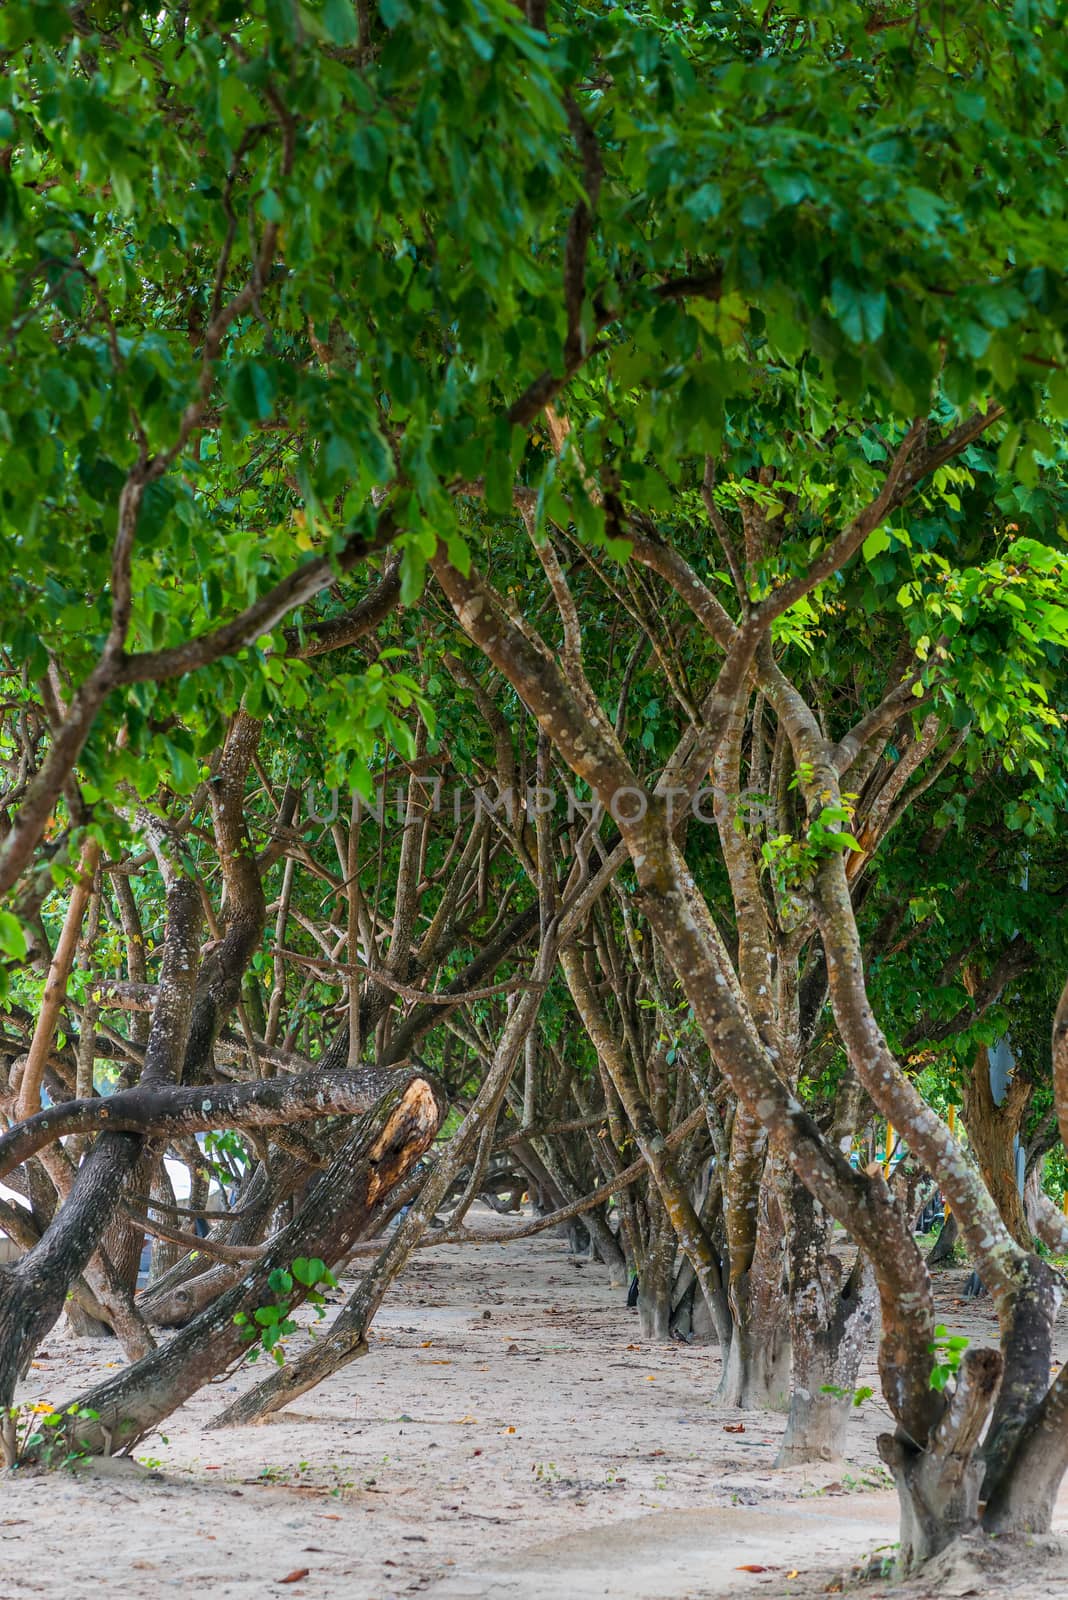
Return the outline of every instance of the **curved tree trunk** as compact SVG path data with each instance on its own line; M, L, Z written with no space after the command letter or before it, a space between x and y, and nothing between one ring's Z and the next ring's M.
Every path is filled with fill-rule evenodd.
M879 1452L895 1476L901 1509L899 1565L907 1572L923 1564L978 1525L983 1466L976 1448L995 1396L1001 1371L1001 1359L993 1350L966 1351L947 1409L922 1447L902 1434L880 1436Z
M918 420L898 447L879 495L845 528L805 578L785 583L734 623L681 557L650 538L641 556L675 583L725 651L724 666L701 706L702 727L666 767L652 792L641 785L573 655L561 668L550 650L519 627L479 572L459 573L440 544L430 564L462 627L519 692L574 771L616 817L636 873L646 915L679 979L718 1068L812 1193L868 1252L876 1275L882 1314L879 1375L899 1432L881 1442L900 1486L903 1564L918 1565L957 1534L977 1527L984 1462L977 1448L1001 1381L1002 1357L993 1350L967 1351L951 1393L930 1388L934 1309L929 1277L909 1227L878 1174L856 1173L803 1109L782 1071L782 1040L767 1032L677 844L664 798L683 775L696 789L732 722L747 678L754 674L788 739L809 825L824 821L829 805L845 816L839 781L851 754L828 740L813 711L776 663L768 631L774 619L823 577L845 565L885 514L925 430ZM879 1112L903 1130L911 1150L939 1182L995 1299L1008 1352L1026 1364L1046 1331L1021 1344L1014 1332L1030 1299L1037 1326L1044 1321L1043 1286L1028 1276L1033 1260L1008 1231L995 1204L941 1119L925 1102L892 1053L871 1008L851 891L840 849L817 850L805 884L824 949L832 1013L852 1069ZM1031 1468L1051 1482L1068 1447L1068 1372L1046 1394L1032 1384L1024 1405L1012 1380L998 1432L1025 1422L1013 1453L1013 1481L1023 1484ZM1054 1029L1055 1100L1063 1138L1068 1142L1068 987ZM621 792L640 802L621 815L612 807ZM1045 1505L1033 1481L1025 1500ZM732 1281L741 1277L732 1248Z
M0 1414L6 1414L19 1375L39 1341L59 1317L71 1283L86 1269L117 1209L126 1181L136 1168L143 1148L143 1138L125 1133L101 1133L77 1171L66 1200L38 1243L11 1268L0 1268ZM196 940L200 921L199 898L188 881L177 880L168 891L168 917L160 990L145 1056L142 1080L149 1086L171 1080L182 1059L190 1032L198 967Z
M571 993L588 1034L626 1112L640 1150L652 1173L662 1205L669 1216L673 1231L669 1249L667 1241L646 1264L640 1278L639 1308L645 1337L669 1338L675 1236L691 1263L722 1342L729 1332L720 1264L673 1157L665 1145L664 1135L614 1033L578 951L571 947L561 952L560 961Z
M116 1207L118 1193L139 1159L142 1141L127 1134L101 1135L80 1168L72 1193L41 1240L12 1266L0 1267L0 1414L6 1415L17 1383L38 1344L60 1316L71 1281L83 1271Z
M287 1270L297 1256L318 1256L329 1266L345 1253L374 1208L428 1148L440 1125L445 1105L430 1082L404 1074L404 1083L387 1092L377 1106L360 1120L329 1170L327 1181L317 1186L293 1221L272 1239L260 1260L163 1347L78 1398L77 1406L97 1412L99 1421L71 1417L67 1430L74 1448L94 1454L125 1453L206 1382L247 1350L247 1345L234 1319L239 1313L250 1319L258 1307L276 1303L268 1281L275 1270ZM303 1298L298 1284L294 1286L293 1305Z
M440 1155L408 1213L331 1326L329 1333L297 1361L283 1368L223 1412L212 1426L251 1422L275 1412L365 1351L365 1333L387 1290L432 1221L466 1157L470 1145L500 1103L540 1007L542 990L540 981L523 993L508 1017L490 1069L468 1113L447 1148ZM551 968L551 951L544 945L536 973L543 980Z

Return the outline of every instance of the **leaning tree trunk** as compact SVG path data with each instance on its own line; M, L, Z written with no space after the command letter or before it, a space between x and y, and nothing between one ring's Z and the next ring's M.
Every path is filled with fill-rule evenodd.
M466 1157L472 1141L496 1113L541 1003L542 983L538 981L522 994L509 1013L491 1066L465 1118L445 1150L441 1152L408 1213L334 1321L327 1335L296 1361L287 1365L230 1406L213 1422L212 1426L251 1423L285 1406L365 1351L365 1334L384 1295L433 1220ZM534 975L543 981L551 969L551 948L544 945Z
M190 1250L158 1282L151 1284L140 1299L140 1309L151 1326L166 1328L182 1327L241 1276L241 1268L224 1261L213 1261L206 1249L198 1255ZM247 1247L259 1243L277 1207L297 1191L308 1170L296 1157L284 1156L269 1172L262 1163L255 1168L244 1187L234 1216L222 1212L205 1242Z
M7 1416L16 1381L37 1344L58 1319L70 1286L88 1265L118 1207L125 1183L136 1167L145 1143L140 1135L123 1132L101 1132L77 1172L67 1198L39 1242L11 1268L0 1268L0 1416ZM199 897L191 884L179 879L168 888L168 919L158 996L140 1081L149 1091L172 1080L185 1051L190 1031L198 969Z
M440 544L430 564L465 631L518 690L568 763L608 810L622 791L639 803L616 819L635 869L646 915L681 983L717 1066L748 1110L764 1125L803 1182L869 1254L875 1269L882 1315L879 1374L899 1431L880 1442L897 1478L902 1507L904 1565L916 1566L962 1531L977 1527L983 1464L976 1449L999 1385L1003 1360L995 1350L968 1351L949 1398L930 1387L934 1310L929 1277L911 1233L880 1179L856 1172L819 1130L780 1075L776 1046L763 1039L710 912L674 842L664 798L667 783L689 769L673 760L652 796L643 788L573 661L570 676L516 624L480 573L461 574ZM851 1065L878 1110L906 1133L910 1148L939 1181L1002 1311L1021 1289L1024 1255L947 1129L926 1104L891 1052L871 1010L850 890L840 852L817 854L809 887L824 949L833 1016ZM841 746L830 746L810 708L776 664L767 631L792 588L754 607L737 627L721 617L700 581L682 561L688 592L726 651L725 665L704 701L694 783L702 779L747 674L754 671L790 742L806 810L814 822L840 801ZM1068 1144L1068 988L1054 1030L1054 1079L1061 1135ZM892 501L884 495L853 521L832 548L837 567L850 558ZM1041 1411L1053 1421L1058 1385L1068 1412L1068 1377L1062 1374ZM918 426L908 434L894 461L900 474L921 431Z
M0 1415L6 1415L12 1401L15 1386L38 1344L60 1316L71 1282L82 1273L115 1209L118 1193L140 1157L141 1139L127 1134L107 1134L99 1137L79 1170L71 1195L39 1242L10 1266L0 1267Z
M166 1345L85 1394L76 1401L79 1409L96 1412L98 1420L72 1415L67 1430L73 1448L94 1454L127 1453L196 1390L248 1350L237 1315L250 1319L258 1307L276 1303L269 1281L274 1271L287 1271L297 1256L319 1257L329 1266L344 1255L373 1210L431 1144L442 1119L445 1106L430 1082L404 1074L404 1083L388 1091L373 1110L361 1118L322 1182L312 1193L294 1220L271 1240L258 1262ZM303 1298L299 1285L294 1285L293 1305Z
M648 1254L640 1278L639 1305L644 1337L664 1339L669 1338L675 1237L691 1263L722 1341L728 1332L720 1264L680 1174L676 1160L665 1147L664 1134L601 1005L594 982L577 949L569 948L561 952L560 962L572 996L594 1048L617 1093L651 1173L663 1211L667 1213L673 1229L670 1247L666 1241Z

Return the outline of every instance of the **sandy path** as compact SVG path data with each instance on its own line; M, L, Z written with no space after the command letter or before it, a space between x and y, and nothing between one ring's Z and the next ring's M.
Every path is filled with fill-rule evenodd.
M636 1318L599 1268L575 1265L561 1241L541 1237L519 1244L424 1251L396 1287L372 1334L371 1352L266 1427L207 1432L203 1426L258 1370L242 1372L194 1399L136 1453L150 1468L0 1478L0 1600L79 1600L99 1583L108 1595L142 1597L175 1587L224 1600L280 1595L389 1600L420 1593L438 1600L600 1600L692 1600L725 1594L798 1595L823 1591L830 1569L847 1568L896 1536L896 1503L875 1456L874 1437L886 1422L871 1404L855 1415L848 1473L771 1471L784 1418L731 1412L710 1403L719 1366L715 1347L642 1345ZM114 1344L71 1339L56 1329L19 1399L71 1399L117 1354ZM989 1309L956 1306L949 1288L945 1316L953 1329L978 1337L994 1325ZM1060 1523L1068 1531L1068 1497L1062 1497Z

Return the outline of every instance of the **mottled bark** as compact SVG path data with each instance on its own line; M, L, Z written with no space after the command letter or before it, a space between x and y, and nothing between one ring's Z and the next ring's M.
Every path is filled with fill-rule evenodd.
M991 1416L1001 1378L1002 1357L992 1350L969 1351L947 1395L929 1386L934 1318L929 1278L908 1224L878 1173L859 1173L820 1132L791 1091L776 1042L762 1034L760 1020L672 837L664 776L652 792L640 783L580 669L567 671L531 630L516 623L479 573L460 574L440 547L431 565L463 628L514 686L562 756L617 819L638 879L642 909L673 967L720 1072L812 1194L868 1252L875 1271L882 1311L880 1366L884 1394L900 1429L883 1443L902 1497L904 1564L913 1566L977 1523L984 1464L978 1441ZM988 1526L1042 1526L1068 1451L1068 1375L1062 1373L1046 1396L1036 1374L1048 1324L1048 1291L1035 1260L1014 1239L980 1177L892 1055L871 1009L843 851L819 849L815 831L816 850L803 890L819 922L834 1020L855 1074L879 1111L902 1131L913 1154L936 1177L996 1300L1005 1352L1013 1365L991 1434L992 1452L1005 1439L1012 1451L988 1505ZM778 667L765 631L770 618L842 564L856 547L856 520L803 575L780 586L736 627L706 591L693 604L708 602L709 627L737 666L748 638L754 646L726 704L715 708L720 739L746 672L751 670L789 740L807 816L814 824L841 801L838 778L851 759L826 739L815 716ZM869 529L937 460L928 449L905 467L923 425L916 424L895 461L891 483L861 518ZM1065 991L1054 1036L1055 1098L1063 1136L1068 1140L1068 995ZM686 754L702 744L698 731L686 736L664 773L684 770ZM972 433L956 431L937 448L954 453ZM969 424L981 432L999 413L995 406ZM919 754L931 745L928 726L916 746ZM631 798L624 812L615 807L620 794Z
M738 1181L738 1144L733 1137L729 1171L732 1190L728 1204L729 1298L732 1315L731 1336L716 1397L719 1402L744 1409L786 1410L789 1402L791 1361L791 1330L788 1295L787 1220L781 1207L779 1186L784 1174L776 1172L775 1156L765 1162L762 1139L755 1153L750 1145L744 1153L756 1173L755 1193L746 1180ZM737 1108L732 1135L750 1121L744 1107ZM730 1216L745 1208L745 1228L731 1227Z
M366 1332L388 1288L428 1228L466 1158L472 1142L501 1098L541 1004L541 985L521 995L507 1021L492 1064L464 1120L436 1162L409 1211L332 1324L328 1334L298 1360L288 1364L225 1410L212 1425L219 1426L251 1422L277 1411L364 1352Z
M78 1407L98 1412L98 1422L74 1416L67 1427L72 1446L96 1455L128 1451L205 1382L242 1355L247 1347L235 1315L250 1317L258 1306L275 1303L268 1279L276 1269L287 1270L296 1256L318 1256L329 1266L345 1252L373 1210L430 1145L445 1109L434 1088L420 1077L388 1091L377 1106L362 1118L332 1165L325 1182L318 1185L294 1220L272 1239L262 1258L164 1347L77 1398ZM299 1284L294 1286L294 1304L302 1298Z
M1016 1143L1033 1090L1029 1081L1018 1075L1014 1076L1001 1103L995 1102L991 1084L989 1053L984 1045L977 1049L971 1071L965 1085L962 1113L970 1144L984 1182L1009 1232L1024 1251L1031 1251L1032 1237L1017 1176Z
M942 1411L942 1401L928 1386L927 1351L934 1320L929 1280L915 1243L881 1182L854 1171L841 1153L830 1146L778 1074L752 1024L718 932L673 841L663 801L642 788L626 760L612 729L578 700L549 654L536 647L512 621L479 574L460 575L440 548L432 565L464 628L519 691L570 767L591 785L607 809L622 790L640 797L641 805L618 820L642 890L644 909L690 1002L716 1064L741 1100L755 1112L806 1185L870 1252L878 1273L884 1324L880 1361L887 1401L910 1435L924 1439Z
M67 1134L106 1130L172 1137L220 1128L255 1129L329 1116L359 1114L370 1108L390 1082L392 1072L372 1067L326 1074L318 1071L249 1083L202 1087L144 1083L106 1098L97 1097L49 1108L0 1136L0 1178L38 1152Z
M1001 1357L992 1350L966 1351L947 1409L922 1446L899 1430L898 1434L880 1436L879 1451L895 1476L901 1506L900 1550L899 1563L907 1572L922 1564L978 1525L983 1466L976 1447L990 1411L1001 1373Z
M128 1135L102 1135L80 1168L72 1193L41 1240L12 1266L0 1266L0 1415L10 1407L15 1386L39 1342L57 1320L63 1308L69 1284L84 1269L117 1205L116 1190L136 1167L141 1141Z
M793 1359L793 1383L787 1428L776 1464L782 1466L835 1461L845 1457L848 1428L860 1364L870 1334L875 1308L875 1277L867 1258L858 1251L851 1268L831 1248L831 1220L803 1186L794 1179L788 1188L790 1275L791 1279L789 1308Z
M664 1136L614 1034L578 951L570 947L561 953L560 962L576 1007L599 1057L610 1076L631 1123L638 1146L649 1167L679 1243L694 1270L722 1344L730 1338L730 1322L718 1258L698 1216L671 1153L666 1148ZM667 1273L667 1314L660 1313L655 1324L663 1330L649 1337L669 1338L670 1310L670 1288L674 1273ZM656 1297L650 1273L648 1286L643 1282L639 1306L644 1317ZM674 1248L667 1266L673 1267Z
M107 1133L100 1136L78 1170L68 1196L39 1242L11 1267L0 1267L0 1413L10 1405L15 1382L38 1342L58 1318L71 1283L85 1270L118 1206L126 1180L136 1169L144 1143L137 1134ZM159 996L146 1051L143 1079L150 1089L174 1076L186 1048L196 982L199 905L190 885L179 881L168 893L168 921Z

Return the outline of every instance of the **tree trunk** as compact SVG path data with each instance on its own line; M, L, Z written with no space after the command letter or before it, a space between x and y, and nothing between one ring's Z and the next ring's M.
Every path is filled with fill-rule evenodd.
M1026 1251L1032 1248L1032 1237L1017 1176L1016 1142L1033 1090L1032 1085L1020 1076L1013 1077L1001 1102L995 1101L990 1074L990 1053L986 1046L979 1046L965 1088L962 1111L970 1143L985 1184L1012 1236Z
M978 1523L983 1464L976 1447L997 1390L1002 1362L995 1351L978 1350L965 1353L949 1405L923 1448L901 1434L880 1436L879 1452L895 1476L901 1511L899 1566L909 1573L950 1545L960 1534L973 1532Z
M140 1308L147 1321L155 1327L182 1327L241 1276L241 1267L222 1261L213 1261L205 1252L194 1259L187 1254L141 1297ZM259 1242L279 1205L292 1196L307 1177L307 1169L296 1157L282 1157L270 1174L261 1163L253 1172L243 1191L238 1209L240 1213L231 1220L223 1213L209 1237L223 1244L251 1245Z
M959 1225L954 1213L950 1212L946 1215L938 1238L927 1257L928 1265L933 1266L952 1260L955 1246L959 1235Z
M526 1036L534 1024L540 1004L541 987L527 991L511 1011L499 1041L492 1066L454 1138L439 1156L411 1209L333 1323L329 1333L309 1352L238 1400L214 1421L213 1426L252 1422L280 1408L365 1351L365 1333L385 1293L432 1220L449 1189L473 1138L496 1116ZM551 967L548 949L544 948L536 970L542 978Z
M11 1405L15 1386L37 1345L61 1314L71 1281L82 1273L115 1209L117 1193L139 1158L142 1140L127 1134L100 1135L78 1172L71 1194L40 1241L11 1266L0 1267L0 1415Z
M785 1229L773 1160L766 1161L755 1199L746 1188L731 1197L732 1208L743 1213L740 1224L748 1228L755 1220L755 1237L749 1262L739 1260L740 1226L731 1229L729 1300L732 1317L730 1343L724 1352L724 1365L716 1395L718 1403L745 1409L786 1410L789 1406L791 1350ZM731 1173L736 1176L738 1164L732 1152ZM735 1119L735 1135L743 1119L740 1112Z
M589 974L576 948L563 949L559 959L574 1001L601 1064L607 1072L623 1106L640 1149L650 1169L662 1206L670 1217L675 1236L691 1263L722 1338L726 1335L720 1264L679 1173L677 1162L665 1146L664 1135L624 1052L613 1032ZM643 1281L639 1301L645 1337L669 1338L672 1270L656 1265L656 1287ZM662 1305L666 1295L666 1314Z
M1036 1409L1017 1441L1015 1450L1003 1469L1000 1480L991 1490L984 1514L983 1525L987 1532L1000 1536L1008 1534L1041 1535L1049 1533L1058 1490L1068 1468L1068 1377L1063 1367L1044 1401Z
M849 1273L831 1249L831 1220L798 1180L792 1178L789 1189L791 1290L790 1306L793 1364L793 1384L787 1428L776 1466L841 1461L846 1451L848 1421L852 1411L858 1372L875 1312L875 1280L867 1259L859 1251Z
M645 1256L638 1270L638 1308L642 1339L664 1342L670 1341L676 1236L670 1220L658 1199L654 1199Z
M72 1416L67 1429L74 1447L95 1454L126 1453L186 1399L247 1349L234 1316L252 1317L258 1307L276 1302L268 1281L273 1271L288 1270L296 1256L320 1257L328 1266L343 1255L378 1203L431 1145L445 1109L435 1090L426 1080L404 1074L404 1084L386 1093L377 1107L360 1119L322 1183L312 1193L294 1220L271 1240L261 1259L166 1345L77 1399L80 1407L98 1412L98 1422ZM299 1285L294 1285L294 1305L302 1298Z

